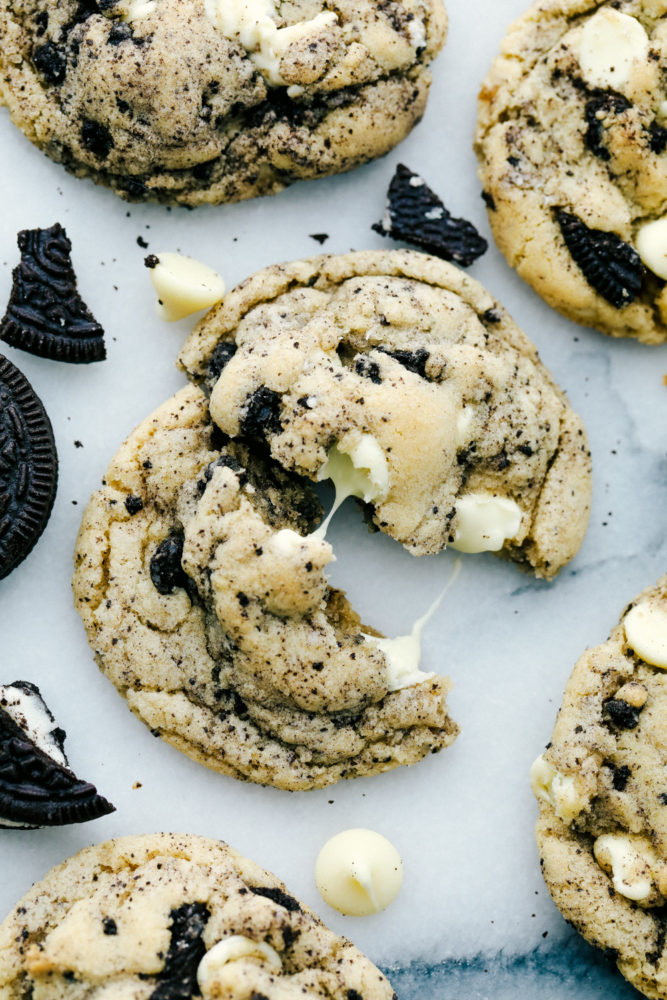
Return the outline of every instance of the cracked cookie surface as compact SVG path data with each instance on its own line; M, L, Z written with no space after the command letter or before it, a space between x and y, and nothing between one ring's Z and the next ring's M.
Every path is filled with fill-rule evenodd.
M593 0L540 0L512 25L480 90L476 148L491 228L499 248L513 267L548 303L569 318L614 336L634 337L651 344L667 340L666 204L667 200L667 8L663 0L625 0L608 4Z
M74 594L99 666L152 731L205 765L235 777L294 790L325 786L343 778L377 773L418 760L452 743L459 730L446 711L449 680L431 674L405 688L392 682L388 659L340 592L329 587L323 571L333 555L329 543L309 533L321 519L322 509L309 484L237 442L226 443L210 419L206 395L196 386L184 388L135 430L110 464L102 490L94 494L85 513L76 548Z
M52 870L28 892L0 927L0 999L7 1000L180 1000L194 996L243 1000L258 997L294 1000L306 997L346 1000L353 996L376 1000L391 1000L395 995L385 976L351 943L332 932L275 877L222 842L191 835L159 834L121 838L87 848Z
M242 283L200 322L184 347L179 360L191 378L209 388L212 419L224 433L265 443L281 466L313 479L322 478L332 449L372 463L379 478L372 510L373 523L418 555L436 553L449 544L467 551L496 550L542 577L552 577L578 551L587 525L590 499L590 459L584 429L524 333L483 287L446 262L410 250L325 256L268 268ZM378 458L362 459L353 456L364 447Z
M42 0L0 1L0 97L9 107L14 123L44 152L72 172L108 185L125 198L189 204L215 203L274 193L293 181L348 170L393 148L423 115L430 81L427 67L445 42L446 16L440 0L340 0L331 11L318 0L255 0L245 4L198 0L65 0L55 5Z
M667 998L667 952L665 946L667 891L667 785L664 741L667 692L667 576L643 592L626 608L607 642L584 653L569 679L550 745L534 765L530 776L541 809L536 831L544 879L562 914L585 938L613 956L622 974L648 997Z

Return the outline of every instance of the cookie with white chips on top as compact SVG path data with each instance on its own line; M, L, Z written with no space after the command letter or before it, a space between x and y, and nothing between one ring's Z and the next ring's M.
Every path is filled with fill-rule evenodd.
M513 267L548 303L569 318L613 336L634 337L652 345L667 340L667 85L667 7L662 0L538 0L510 28L480 90L476 147L490 224L499 248Z
M577 663L567 685L550 745L533 766L530 778L541 810L536 830L543 874L551 895L566 919L589 941L613 955L622 974L647 997L667 998L667 951L665 945L665 908L667 904L667 770L665 766L665 720L667 716L667 577L662 577L655 586L647 588L627 608L606 642L586 652Z

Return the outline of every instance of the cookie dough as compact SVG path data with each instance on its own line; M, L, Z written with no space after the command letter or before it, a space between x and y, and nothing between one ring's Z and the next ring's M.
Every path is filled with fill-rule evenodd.
M73 173L110 186L124 198L186 204L217 203L277 192L295 180L342 172L387 152L407 134L424 113L430 78L427 67L444 43L447 21L441 0L339 0L331 11L319 0L247 0L105 0L17 3L0 0L0 100L7 104L14 122L34 144Z
M0 927L0 997L4 1000L78 1000L84 996L104 1000L170 1000L201 995L202 1000L241 1000L263 997L267 1000L302 1000L306 998L389 1000L396 996L384 975L348 941L334 934L275 877L222 842L189 835L159 834L120 838L86 849L52 870L31 889Z
M309 484L238 442L227 443L210 419L206 395L200 388L190 385L161 407L133 433L110 464L103 487L89 502L77 542L74 595L99 665L151 731L208 766L233 776L292 790L325 786L340 779L372 774L414 762L452 743L459 730L446 711L449 680L428 673L397 679L389 655L379 647L374 629L363 625L342 593L329 587L324 570L333 557L330 543L313 533L324 512Z
M534 347L499 304L479 284L448 263L410 250L328 256L267 268L241 284L205 316L185 345L179 360L191 379L208 388L212 419L224 434L269 446L272 455L283 467L315 480L363 472L367 482L356 483L352 492L366 502L374 524L418 555L434 553L449 545L467 552L497 551L543 577L550 578L578 551L589 519L590 460L584 428L540 360Z
M476 148L491 227L498 246L512 266L552 306L571 319L611 335L633 337L651 344L667 341L667 237L665 227L667 190L667 12L664 3L653 0L625 0L602 3L597 0L538 0L510 29L480 91Z
M549 748L532 766L532 784L540 806L537 835L543 874L551 895L566 919L590 942L613 956L622 974L649 998L667 998L667 951L665 943L665 907L667 903L667 782L665 767L665 714L667 710L667 575L631 602L607 642L583 654L569 680Z

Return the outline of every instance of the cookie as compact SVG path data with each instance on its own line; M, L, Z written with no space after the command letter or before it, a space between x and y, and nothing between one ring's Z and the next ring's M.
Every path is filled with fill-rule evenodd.
M549 304L569 318L613 336L628 336L653 344L667 341L667 222L664 217L667 182L667 15L663 5L647 0L599 3L595 0L540 0L512 25L480 90L476 149L489 219L495 240L510 264Z
M452 743L459 730L446 711L447 680L431 674L396 670L377 633L362 624L344 595L327 584L324 567L334 558L330 544L313 533L323 511L309 483L283 470L278 463L239 442L228 443L211 421L207 399L200 387L188 386L161 407L132 434L110 464L102 490L93 495L85 513L75 552L74 596L98 664L151 731L209 767L235 777L293 790L325 786L341 779L373 774L416 761Z
M382 220L370 227L381 235L404 241L445 260L452 261L463 267L468 267L489 248L487 242L479 233L473 224L465 219L453 218L442 201L421 177L402 164L398 164L387 193L387 206Z
M86 363L103 360L106 356L103 330L77 292L77 281L70 258L71 243L63 227L57 223L50 228L20 231L17 240L21 253L21 261L13 272L13 285L6 313L0 324L0 339L13 346L42 357L74 363Z
M59 728L36 686L27 681L17 681L8 685L0 685L0 827L18 827L31 828L83 822L95 819L114 811L114 807L98 794L94 786L77 778L72 772L64 750L65 732Z
M296 899L277 878L221 842L190 835L158 834L122 838L85 849L52 870L28 892L0 927L0 996L9 1000L72 1000L86 996L130 1000L184 1000L199 995L205 1000L249 1000L253 998L296 1000L305 996L345 1000L392 1000L396 996L384 975L348 941L331 932L314 913Z
M584 429L529 341L504 310L480 285L446 262L409 250L326 256L268 268L244 282L206 315L184 346L180 360L191 379L208 388L212 419L224 434L265 446L283 467L314 480L358 476L351 491L366 500L373 523L417 555L432 554L448 545L468 552L495 550L542 577L551 578L578 551L587 525L590 496L590 459Z
M667 780L664 763L665 710L667 695L667 575L629 604L607 641L583 654L569 680L549 748L533 765L531 778L540 809L537 836L543 874L551 895L566 919L591 943L608 951L627 980L649 997L667 998L667 947L665 943L665 908L667 904Z
M0 96L8 106L14 122L39 149L74 173L108 185L124 198L186 204L217 203L277 192L295 180L341 173L388 151L408 133L424 112L431 77L426 68L445 42L446 16L440 0L341 0L334 11L304 0L280 7L271 0L231 5L221 0L94 0L84 3L66 0L56 5L42 0L24 6L5 0L0 3Z
M55 497L57 482L57 455L51 424L42 404L27 379L9 360L0 355L0 579L6 576L28 555L46 527Z

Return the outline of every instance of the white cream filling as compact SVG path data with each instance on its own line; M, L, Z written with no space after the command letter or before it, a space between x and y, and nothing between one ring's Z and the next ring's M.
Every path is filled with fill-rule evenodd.
M521 523L522 511L514 501L507 498L481 494L470 494L460 498L456 504L456 524L455 539L450 547L465 553L475 553L500 550L506 540L513 538L518 532Z
M160 253L155 255L159 262L149 269L152 283L158 295L157 313L165 321L176 321L202 309L208 308L222 299L225 291L225 283L218 273L206 265L190 257L176 253Z
M660 219L645 225L639 230L635 241L637 251L642 261L646 267L663 280L667 280L667 217Z
M593 846L594 855L601 867L611 872L613 885L617 892L630 900L639 901L646 899L651 893L653 882L649 859L640 852L631 838L625 835L607 834L597 838Z
M587 805L587 797L579 790L575 776L561 774L541 755L536 759L531 767L530 774L531 788L538 801L545 801L553 807L556 815L566 823L570 823Z
M44 702L38 694L25 691L12 685L0 686L0 695L1 707L39 749L58 764L67 767L69 762L52 734L57 727L55 721Z
M254 958L267 963L273 969L278 970L282 969L282 962L277 952L265 942L256 942L242 935L232 935L219 941L204 955L197 969L197 981L204 997L220 995L212 989L218 980L220 971L230 962L246 958Z
M648 58L649 41L645 30L637 19L609 7L603 7L587 21L582 31L579 52L579 61L584 80L593 86L618 89L629 81L634 64Z
M367 916L384 910L396 897L403 882L403 868L400 856L395 848L386 838L372 830L364 829L349 829L338 834L325 843L318 856L315 868L315 876L317 887L325 902L343 914L355 916Z
M205 9L210 19L227 38L238 37L253 62L269 84L276 86L282 85L286 82L280 73L280 61L290 45L305 38L315 39L325 30L337 23L337 15L332 12L322 12L311 19L279 29L275 22L276 7L272 0L205 0Z
M662 669L667 669L667 608L650 601L646 601L633 607L624 620L624 628L627 641L638 656L647 663Z
M369 434L347 435L331 448L325 463L318 472L317 481L331 479L335 489L335 497L333 505L327 517L314 533L314 537L325 538L330 521L345 499L351 496L358 497L368 503L384 499L389 489L389 468L384 452L374 437Z

